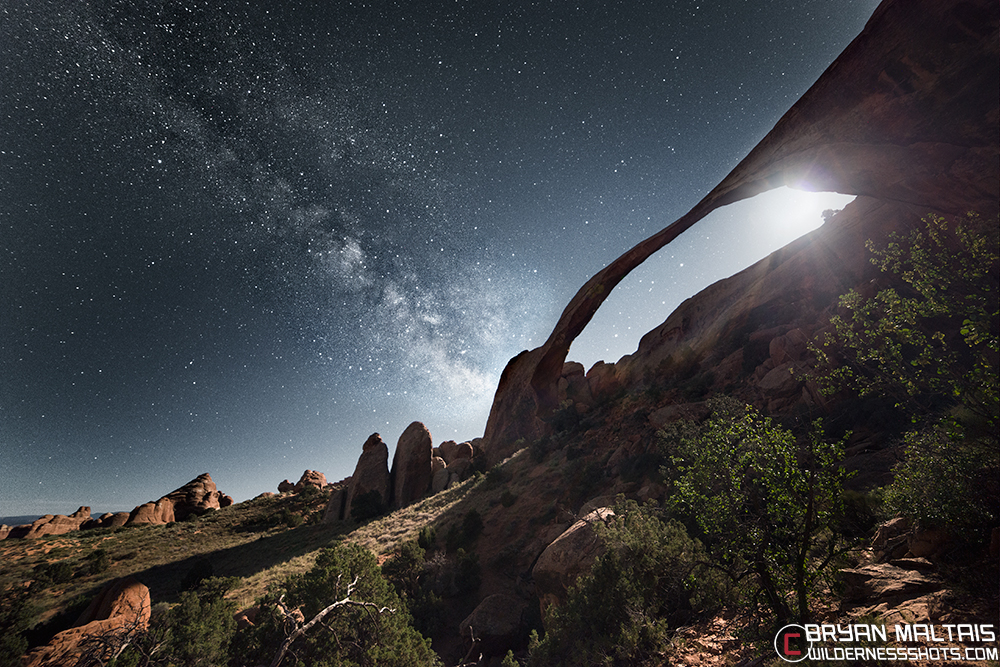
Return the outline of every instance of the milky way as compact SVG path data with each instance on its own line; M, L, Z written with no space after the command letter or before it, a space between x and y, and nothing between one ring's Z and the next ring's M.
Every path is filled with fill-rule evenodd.
M126 509L167 492L206 470L240 500L314 467L336 480L349 474L367 434L378 430L391 443L412 420L425 421L437 441L480 436L500 372L510 356L542 342L573 291L602 266L688 209L740 160L858 32L876 4L871 0L805 2L439 3L76 1L7 0L0 7L0 432L2 443L0 515L54 511ZM681 272L659 281L666 294L634 293L664 304L694 293ZM722 276L753 260L708 259ZM632 347L647 322L638 317Z

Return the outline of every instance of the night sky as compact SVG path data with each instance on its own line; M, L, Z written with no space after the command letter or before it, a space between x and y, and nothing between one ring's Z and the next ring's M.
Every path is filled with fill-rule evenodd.
M379 431L392 448L407 423L423 420L437 442L481 436L500 372L511 356L543 342L569 298L597 270L689 209L737 164L858 33L878 3L874 0L368 3L296 0L0 0L0 515L131 509L209 471L221 489L241 501L316 468L335 481L351 474L366 436ZM641 336L695 291L744 267L820 222L819 210L842 207L849 198L811 202L776 193L714 214L667 247L622 284L569 354L588 365L632 352Z

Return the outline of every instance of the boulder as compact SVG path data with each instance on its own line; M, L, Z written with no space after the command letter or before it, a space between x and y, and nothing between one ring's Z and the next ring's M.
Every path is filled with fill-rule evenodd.
M343 519L350 519L353 499L370 492L374 491L378 493L383 504L387 504L390 500L390 479L388 467L388 448L378 433L374 433L366 441L363 446L363 450L348 484L347 498L344 508Z
M621 387L616 375L614 364L609 364L602 361L597 361L585 375L589 385L590 392L595 402L599 402L611 398Z
M459 460L466 460L474 458L474 448L472 442L464 442L459 444L455 447L452 460L447 463L451 464Z
M165 497L155 501L148 502L134 508L125 525L167 524L176 520L173 502L169 499Z
M473 463L471 459L460 458L452 462L446 469L448 473L448 481L447 486L449 487L460 483L469 477L472 473Z
M307 487L313 487L319 489L324 488L327 484L326 475L320 472L306 469L297 483L293 487L294 492L299 493Z
M849 600L871 602L916 597L940 588L940 583L930 576L915 569L905 569L886 563L878 563L855 568L841 570L840 574L846 585L845 595Z
M568 588L573 585L579 576L589 571L596 557L604 552L604 547L591 525L598 521L606 521L615 513L608 506L593 511L574 523L545 548L532 569L532 574L538 594L543 613L550 604L560 605L565 601Z
M457 442L453 440L449 440L441 443L436 449L435 455L439 456L449 463L455 459L455 452L458 446Z
M421 422L413 422L404 431L399 439L393 459L391 474L394 492L394 507L404 507L425 496L431 488L431 455L432 445L431 434Z
M286 479L279 483L277 488L279 493L286 493L294 491L295 485L294 483L287 479Z
M22 658L22 667L59 667L78 664L85 652L96 650L98 654L92 656L94 664L104 664L117 655L116 650L130 642L133 637L145 631L148 626L151 609L151 602L148 588L130 576L107 584L85 610L73 627L55 635L47 645L34 649Z
M447 465L446 461L442 458L438 456L432 456L431 461L431 470L432 476L438 472L445 469Z
M436 494L448 488L449 484L450 474L448 468L442 468L442 469L435 471L432 477L431 493Z
M503 655L509 650L520 648L526 641L526 626L524 618L527 605L519 599L504 594L495 594L485 598L459 626L460 635L467 640L478 642L478 651L487 657Z

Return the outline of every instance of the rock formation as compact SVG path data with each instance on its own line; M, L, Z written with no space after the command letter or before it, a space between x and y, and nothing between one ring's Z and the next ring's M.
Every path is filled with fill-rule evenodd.
M391 474L395 507L404 507L421 498L430 490L432 475L432 443L431 434L421 422L413 422L404 431L400 437L394 454Z
M343 519L351 518L352 505L355 498L374 491L378 493L382 503L388 505L390 498L390 480L388 466L388 448L386 444L378 433L374 433L366 441L363 446L363 450L349 483L346 502L344 506Z
M151 609L149 589L132 577L112 581L106 585L78 619L74 627L59 633L46 645L32 650L22 660L23 667L60 667L77 664L85 652L98 651L87 664L103 664L115 656L114 649L125 645L135 635L144 631L148 626Z
M853 235L862 243L813 249L800 259L793 281L783 283L769 276L769 261L752 268L752 281L727 285L720 294L713 285L687 305L687 315L697 317L701 324L672 316L671 326L654 333L661 340L700 340L707 347L713 327L721 332L732 317L750 318L762 297L772 301L784 293L781 302L792 312L799 286L807 286L797 301L804 304L810 287L823 292L835 292L861 276L836 269L837 283L826 285L823 269L846 258L851 266L864 257L863 240L875 231L913 224L928 212L960 215L972 209L991 216L998 209L998 155L1000 151L996 91L1000 85L997 52L998 6L990 1L943 3L936 0L890 0L881 4L862 32L739 165L687 214L622 255L590 279L569 303L545 344L511 359L501 377L484 437L491 463L510 455L518 438L534 439L550 430L545 421L559 406L559 385L567 350L614 287L635 267L713 210L782 185L860 195L849 216L838 216L823 227L853 226L841 232L843 242ZM787 401L791 386L770 384L778 400ZM801 242L794 249L778 251L781 257L806 250ZM615 380L628 379L629 370L616 369ZM608 381L610 373L603 368L594 375ZM759 285L771 291L753 291Z
M286 479L279 483L277 489L279 493L286 493L294 491L295 485L290 480Z
M218 491L214 482L208 473L203 473L190 482L156 501L152 501L136 507L130 515L126 525L162 524L182 520L192 515L199 515L222 506L220 500L225 496ZM225 495L230 505L232 499Z
M344 480L333 484L329 500L327 506L324 511L323 520L326 524L350 518L345 513L350 486L351 476Z
M69 516L61 515L46 515L29 524L10 527L4 526L6 534L0 533L3 537L32 539L49 535L61 535L73 531L79 530L81 526L91 520L91 507L81 506L78 510Z
M306 469L297 483L293 487L294 492L299 493L307 487L313 487L319 489L324 488L327 484L326 475L320 472Z

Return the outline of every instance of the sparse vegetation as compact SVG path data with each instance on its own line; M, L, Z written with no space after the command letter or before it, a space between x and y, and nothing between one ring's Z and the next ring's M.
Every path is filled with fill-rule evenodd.
M693 614L716 606L726 599L724 582L708 568L703 545L689 537L681 523L667 519L659 509L630 502L615 507L615 515L606 526L595 525L607 550L596 559L589 575L582 576L570 590L565 605L549 608L545 620L546 636L532 642L530 664L534 667L589 665L636 665L654 657L668 642L672 631L689 620Z

